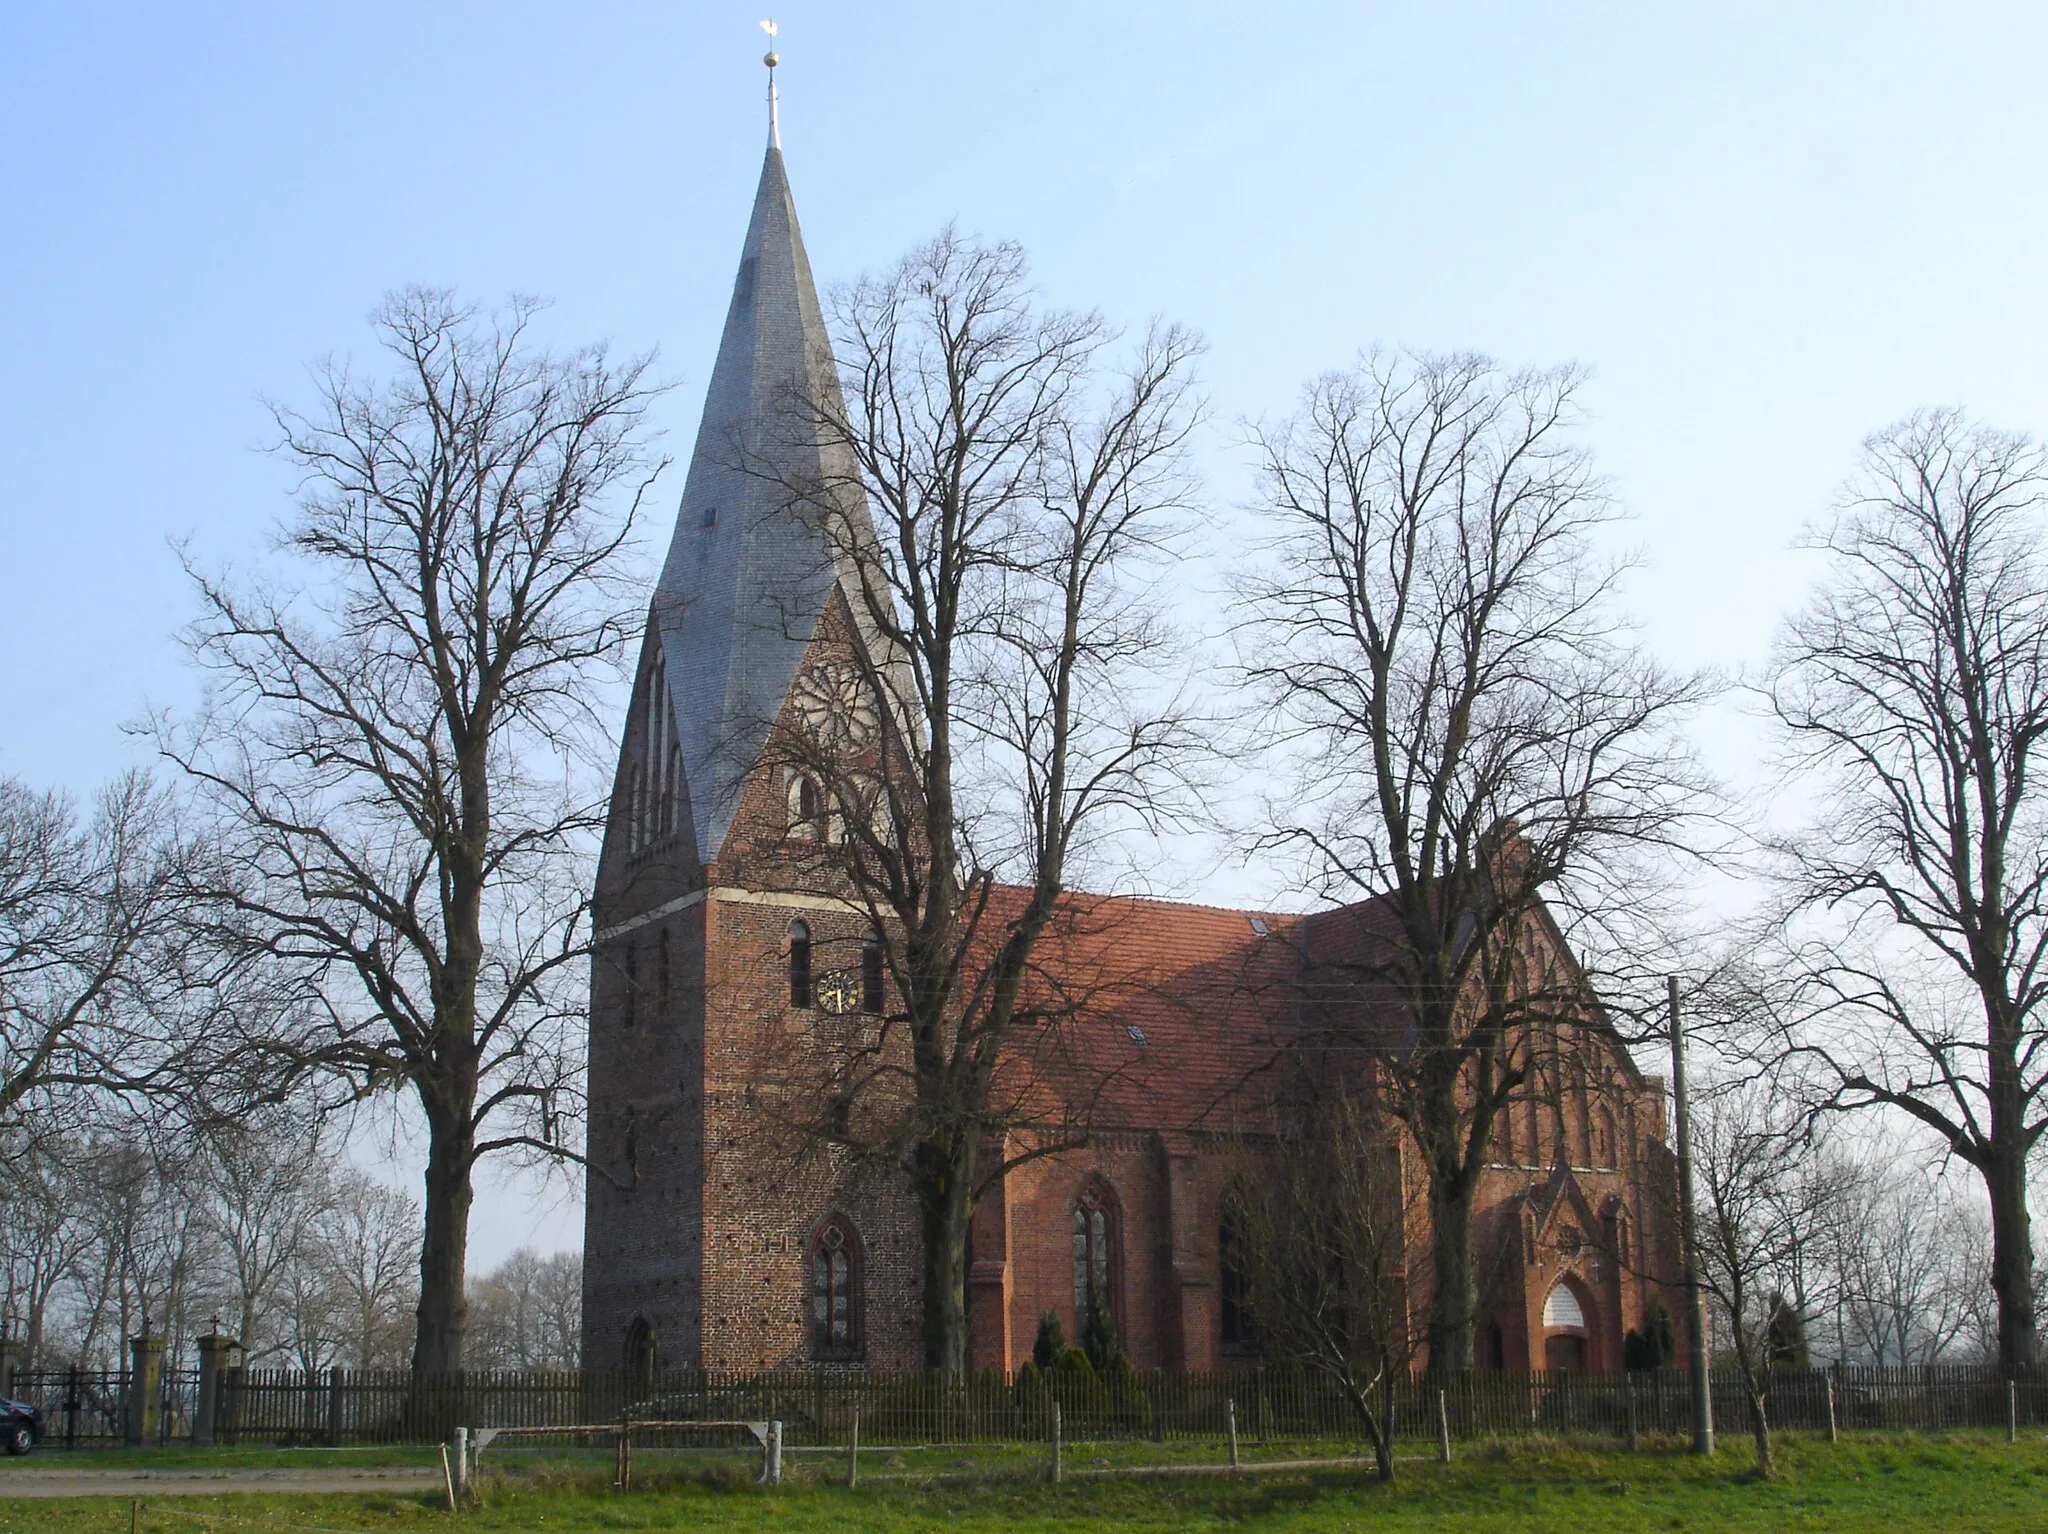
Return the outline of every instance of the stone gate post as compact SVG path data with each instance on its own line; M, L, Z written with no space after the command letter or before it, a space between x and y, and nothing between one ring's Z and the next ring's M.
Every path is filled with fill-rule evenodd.
M212 1446L216 1440L216 1424L223 1380L230 1363L232 1351L239 1346L236 1339L217 1333L211 1333L196 1339L199 1358L199 1384L190 1440L197 1446Z
M131 1365L126 1410L126 1441L131 1447L154 1443L159 1433L161 1404L163 1358L166 1344L162 1337L140 1336L130 1339Z

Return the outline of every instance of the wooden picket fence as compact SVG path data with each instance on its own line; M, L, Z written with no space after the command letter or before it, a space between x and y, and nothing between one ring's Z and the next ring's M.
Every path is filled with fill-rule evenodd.
M1356 1439L1362 1432L1351 1403L1334 1383L1302 1369L1256 1367L1204 1373L1153 1373L1101 1379L1065 1373L949 1380L923 1373L849 1370L675 1371L652 1377L576 1370L479 1371L415 1379L408 1371L233 1369L223 1379L214 1426L218 1442L309 1445L420 1442L444 1439L455 1426L540 1429L636 1421L782 1421L791 1446L844 1445L858 1410L864 1442L907 1444L1034 1442L1049 1436L1052 1404L1059 1403L1067 1439L1218 1440L1233 1404L1240 1433L1253 1442ZM2048 1374L2009 1382L1993 1368L1939 1366L1776 1371L1767 1405L1774 1428L1825 1432L1831 1386L1840 1430L2005 1428L2010 1410L2022 1429L2048 1428ZM1452 1437L1684 1435L1690 1428L1690 1391L1683 1371L1625 1375L1476 1373L1447 1383L1443 1405ZM46 1442L91 1445L122 1440L128 1377L119 1371L58 1370L16 1374L13 1392L44 1410ZM1427 1441L1437 1435L1437 1381L1402 1379L1394 1392L1396 1436ZM197 1375L166 1370L158 1436L168 1442L190 1435ZM1724 1434L1747 1430L1747 1402L1733 1370L1716 1370L1713 1392L1717 1425Z

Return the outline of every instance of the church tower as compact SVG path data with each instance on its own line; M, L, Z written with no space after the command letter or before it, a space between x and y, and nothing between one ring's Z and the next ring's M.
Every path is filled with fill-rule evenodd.
M835 539L790 506L790 485L849 487L856 477L805 431L800 401L838 398L835 370L780 148L773 137L765 159L676 522L645 627L596 883L588 1045L589 1167L584 1262L584 1366L601 1370L914 1361L916 1306L893 1292L887 1307L908 1319L903 1340L866 1320L885 1293L915 1279L914 1218L898 1196L848 1185L827 1171L800 1177L744 1149L753 1091L749 1053L786 1028L793 1038L809 1023L811 964L823 974L854 953L856 970L867 927L844 904L777 872L776 847L792 836L791 819L817 813L798 797L804 786L772 762L775 731L799 706L800 681L834 666L831 653L857 641L848 594L858 590ZM864 505L843 507L841 524L871 536Z

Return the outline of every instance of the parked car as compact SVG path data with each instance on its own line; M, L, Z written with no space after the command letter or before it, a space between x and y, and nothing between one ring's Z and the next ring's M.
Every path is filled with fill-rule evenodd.
M0 1438L4 1438L4 1447L8 1455L19 1456L28 1454L42 1436L42 1417L38 1408L22 1400L0 1397Z

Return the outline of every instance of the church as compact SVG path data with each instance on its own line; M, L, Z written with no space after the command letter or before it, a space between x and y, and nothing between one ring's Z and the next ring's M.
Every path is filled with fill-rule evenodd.
M778 869L777 843L815 833L816 808L768 749L770 731L831 680L835 651L851 641L836 559L776 503L771 478L743 467L752 455L800 450L771 442L768 417L791 390L836 390L830 348L780 148L770 139L675 527L647 620L597 874L588 1040L588 1138L582 1358L588 1369L918 1368L921 1358L919 1216L901 1174L873 1166L810 1165L763 1152L755 1093L762 1030L790 1039L885 1005L866 918ZM1092 1303L1107 1308L1137 1369L1210 1370L1256 1361L1258 1348L1228 1271L1228 1148L1258 1116L1307 994L1361 945L1387 939L1374 901L1299 915L1079 894L1052 959L1112 998L1078 1033L1078 1063L1092 1078L1088 1132L1075 1147L1015 1165L981 1196L971 1221L967 1285L971 1367L1009 1372L1028 1358L1040 1317L1050 1312L1076 1337ZM1474 1212L1483 1276L1477 1362L1492 1369L1620 1369L1624 1336L1678 1274L1663 1082L1642 1074L1595 1009L1553 1052L1553 1077L1502 1112ZM1554 926L1533 923L1528 961L1577 973Z

